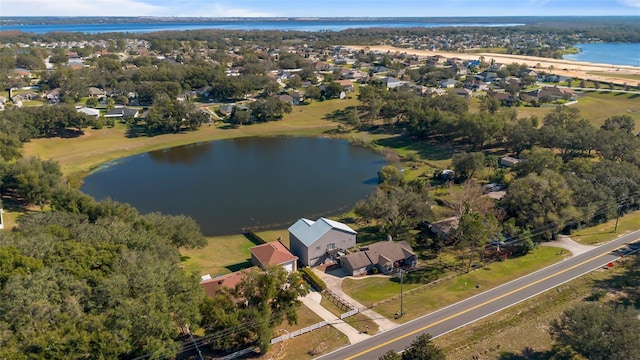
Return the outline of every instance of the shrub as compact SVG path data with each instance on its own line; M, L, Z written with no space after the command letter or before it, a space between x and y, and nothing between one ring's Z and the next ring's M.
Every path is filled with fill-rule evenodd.
M302 268L301 270L303 278L313 287L320 291L324 291L327 287L325 282L321 279L309 268Z
M584 300L589 301L598 301L603 298L606 294L607 293L603 290L599 289L592 292L590 296L589 296Z

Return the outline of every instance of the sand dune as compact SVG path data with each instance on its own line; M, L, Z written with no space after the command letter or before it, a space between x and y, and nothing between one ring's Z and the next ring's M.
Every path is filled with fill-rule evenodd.
M433 56L438 55L450 58L458 58L466 60L478 59L484 56L484 61L490 62L492 58L495 62L507 64L514 63L525 64L530 67L561 75L574 77L580 79L588 79L605 82L612 82L618 84L627 84L636 86L640 80L636 80L618 76L616 75L635 75L640 77L640 67L619 65L594 63L538 57L490 53L463 53L421 50L400 48L389 46L380 45L376 46L346 46L349 48L360 50L361 49L368 49L372 51L393 52L422 56ZM589 72L610 73L610 75L606 74L589 74Z

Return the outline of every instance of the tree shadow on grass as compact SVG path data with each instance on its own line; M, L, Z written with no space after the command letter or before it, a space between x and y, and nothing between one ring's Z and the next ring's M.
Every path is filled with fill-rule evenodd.
M519 353L513 352L505 352L500 355L499 360L546 360L550 359L553 354L547 351L536 351L531 348L527 347Z
M247 259L246 261L239 263L231 265L225 266L225 268L232 272L234 272L249 268L253 266L253 265L250 259Z
M347 123L349 119L349 117L353 115L354 109L358 109L354 106L350 106L343 109L339 109L332 112L324 116L322 119L336 122Z
M18 199L10 194L4 193L1 198L1 207L6 211L17 213L24 213L24 214L28 213L37 212L36 208L30 205L24 200Z
M386 236L380 232L378 226L373 225L369 225L360 228L358 232L357 240L358 246L362 246L384 240L386 239Z
M603 290L607 292L617 294L615 300L610 300L617 304L625 306L633 306L640 309L640 254L636 253L625 257L613 266L623 266L625 270L609 278L595 281L594 288Z
M457 150L453 148L445 148L440 146L440 145L424 141L416 141L416 139L408 136L398 136L390 138L378 140L378 144L387 147L394 149L405 148L409 150L416 151L424 160L450 160Z
M135 126L129 126L125 132L125 136L128 138L136 138L144 136L147 136L148 134L146 130L143 126L137 125L133 125Z
M68 138L76 138L82 136L80 135L84 135L84 131L76 129L67 128L65 129L59 130L52 134L46 137L52 138L53 137L57 137L65 139Z
M427 266L419 268L412 269L407 272L403 275L403 283L408 284L427 284L432 282L441 278L444 273L444 269L439 266ZM393 282L400 283L400 278L396 276L390 279Z

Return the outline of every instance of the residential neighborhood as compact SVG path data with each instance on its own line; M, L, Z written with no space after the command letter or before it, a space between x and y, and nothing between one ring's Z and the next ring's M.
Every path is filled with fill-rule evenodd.
M206 19L222 26L285 26L271 30L211 29L144 31L176 24L176 18L103 17L116 29L142 26L133 32L25 33L19 30L0 30L0 223L0 359L91 357L127 359L355 359L416 360L432 353L434 359L609 359L639 358L638 314L640 198L639 67L621 64L602 66L560 58L581 51L573 46L625 46L640 41L635 17L523 17L503 19L528 24L484 24L484 17L453 19L432 28L418 18L380 19L252 18ZM95 18L4 18L9 25L19 21L94 26ZM290 24L332 26L333 22L364 26L342 30L301 31ZM194 16L175 26L202 26L204 17ZM343 13L350 6L319 5Z

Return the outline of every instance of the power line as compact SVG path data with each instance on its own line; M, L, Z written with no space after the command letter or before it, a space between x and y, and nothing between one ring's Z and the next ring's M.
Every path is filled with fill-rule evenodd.
M265 319L247 321L242 324L212 333L195 340L189 329L190 340L183 343L183 349L177 354L180 354L194 350L197 350L202 360L202 356L199 347L207 344L215 340L221 339L234 333L246 330L259 325L262 325L275 319L275 314L270 317ZM618 201L603 204L598 206L593 214L587 217L577 218L564 223L564 227L575 225L585 220L589 220L606 213L614 206L617 208L621 206L634 204L633 196L639 194L640 190L627 194L623 197L615 199ZM543 234L549 230L555 228L556 224L552 223L548 223L533 229L529 229L529 234L525 231L505 239L505 244L514 244L524 241L523 235L534 237ZM132 360L140 360L150 358L153 354L145 354ZM407 269L403 271L410 273L421 269L417 268L415 269ZM364 284L354 288L365 286ZM160 359L167 359L165 356Z

